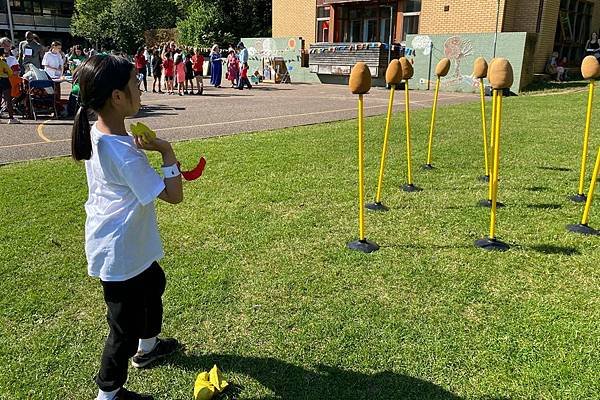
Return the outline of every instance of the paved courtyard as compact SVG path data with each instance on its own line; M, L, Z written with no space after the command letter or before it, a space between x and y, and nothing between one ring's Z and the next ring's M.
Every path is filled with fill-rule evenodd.
M274 129L356 118L356 96L350 94L347 87L342 85L299 84L287 85L261 84L250 90L239 91L229 88L206 88L203 96L183 96L146 93L142 95L143 108L134 119L139 119L157 131L158 135L172 141L176 141ZM37 121L23 120L21 125L7 125L3 119L0 128L0 164L35 159L70 155L70 140L71 120L47 120L43 118ZM365 113L368 116L386 113L389 92L383 88L373 88L365 98ZM431 107L433 92L410 91L412 109ZM472 94L440 93L439 105L474 101L479 97ZM404 92L396 92L395 111L404 110Z

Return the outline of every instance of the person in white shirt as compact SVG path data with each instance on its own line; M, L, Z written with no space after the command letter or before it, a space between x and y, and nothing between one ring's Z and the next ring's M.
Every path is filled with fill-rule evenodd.
M157 261L164 256L158 229L154 202L156 198L172 204L180 203L183 198L181 178L175 154L169 142L158 138L148 141L129 135L125 127L125 118L134 115L139 111L141 94L134 65L124 58L108 55L90 57L77 69L75 79L80 85L80 107L76 115L72 131L72 157L78 161L84 160L89 191L86 204L85 247L89 276L100 278L107 307L107 318L110 331L104 347L100 368L95 380L99 388L96 400L153 399L125 389L129 359L136 368L146 367L158 359L176 352L180 344L174 339L157 339L162 327L162 297L166 283L165 274ZM152 168L143 150L156 151L162 155L164 179ZM88 110L96 111L99 120L90 129Z
M42 61L42 65L44 69L53 80L59 80L63 77L64 66L65 62L62 53L62 46L60 42L54 41L51 45L50 51L46 52L44 56Z
M5 60L8 66L8 67L12 69L14 73L18 75L20 69L17 58L13 55L12 50L12 44L11 40L7 37L2 37L0 40L0 47L4 48Z

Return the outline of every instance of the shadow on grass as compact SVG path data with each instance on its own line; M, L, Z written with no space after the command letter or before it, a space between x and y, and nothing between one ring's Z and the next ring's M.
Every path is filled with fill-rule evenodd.
M580 255L581 253L580 251L573 247L558 246L549 244L539 244L531 247L533 250L543 254L552 255L564 255L569 256L576 255Z
M226 379L228 373L239 373L250 377L273 392L272 396L264 397L290 400L311 399L349 400L368 399L420 399L457 400L461 398L433 383L405 375L385 371L373 374L366 374L318 364L310 370L272 358L245 357L233 355L189 355L179 354L168 363L193 372L200 372L211 368L214 363L225 372ZM243 387L237 386L234 391L243 391Z
M552 81L545 81L535 82L527 86L523 91L525 93L541 91L550 90L564 89L583 88L590 84L586 81L580 80L582 81L577 80L577 81L562 82Z
M447 244L441 245L433 244L429 245L409 244L393 244L391 245L381 245L381 248L398 248L409 249L428 250L432 250L461 249L470 249L474 246L462 244Z
M549 189L548 187L536 186L535 187L531 187L527 188L528 191L535 192L541 192L548 191Z
M548 166L538 166L538 169L545 170L557 171L566 172L571 172L572 170L572 169L564 167Z
M563 205L559 204L545 203L541 204L530 204L526 206L527 208L532 209L539 209L546 210L550 209L551 210L555 210L563 208Z

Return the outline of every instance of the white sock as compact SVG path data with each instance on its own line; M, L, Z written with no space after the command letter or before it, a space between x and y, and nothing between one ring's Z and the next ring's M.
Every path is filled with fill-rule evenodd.
M144 353L148 353L152 351L154 348L156 344L157 340L156 336L148 339L139 339L138 350L139 351Z
M116 394L120 389L116 389L116 390L110 392L106 392L102 390L99 390L97 395L96 400L112 400Z

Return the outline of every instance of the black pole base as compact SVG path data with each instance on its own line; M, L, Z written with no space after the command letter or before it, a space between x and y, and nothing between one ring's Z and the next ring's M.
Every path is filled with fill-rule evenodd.
M365 239L366 240L359 240L351 242L347 244L347 248L352 250L359 251L365 253L371 253L378 250L380 246L373 242L369 241Z
M590 227L586 224L574 224L572 225L567 225L567 229L569 232L581 234L586 235L591 235L596 236L600 234L600 232L597 230Z
M374 203L369 203L365 205L365 208L369 209L367 210L383 212L389 211L389 208L381 203L382 202L372 202Z
M482 200L480 200L478 204L479 204L480 207L492 208L492 200L486 199ZM506 206L503 203L499 202L498 201L496 205L498 209Z
M584 194L577 194L570 197L570 200L576 203L585 203L587 200L587 196Z
M406 184L401 187L403 191L408 192L419 192L423 190L413 184Z
M488 182L489 184L490 176L488 175L483 175L478 178L479 181L484 182Z
M431 164L424 164L422 167L423 170L433 170L434 168L435 167Z
M496 239L491 239L487 237L482 239L475 241L475 247L483 249L487 251L497 251L504 252L510 249L509 245Z

